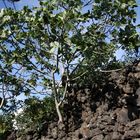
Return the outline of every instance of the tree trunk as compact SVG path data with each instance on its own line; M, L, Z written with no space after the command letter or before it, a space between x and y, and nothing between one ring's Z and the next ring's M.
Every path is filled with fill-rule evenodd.
M59 123L63 122L62 115L60 111L60 105L55 98L55 103L56 109L58 116L59 120L58 123Z

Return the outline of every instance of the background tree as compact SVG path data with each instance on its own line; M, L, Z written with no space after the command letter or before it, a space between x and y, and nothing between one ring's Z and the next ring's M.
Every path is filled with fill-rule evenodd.
M3 114L5 113L2 114L1 112L0 117L0 140L5 139L6 139L5 136L6 138L6 134L8 134L12 129L13 131L13 124L12 120L14 119L14 115L12 114Z
M54 103L54 99L49 97L47 97L41 100L36 97L31 97L25 100L24 108L23 106L22 111L22 112L16 114L15 118L15 122L14 127L19 130L23 132L27 130L28 129L33 129L39 131L43 128L42 127L43 123L47 120L47 123L50 122L54 121L54 119L56 115L55 107Z
M85 1L79 0L74 1L72 0L46 0L40 1L40 5L31 9L25 6L22 10L18 11L10 9L1 9L0 14L0 26L1 30L0 35L0 54L1 82L1 86L5 85L6 88L1 89L4 93L3 100L11 99L21 94L29 95L36 94L43 94L54 99L55 106L60 122L64 121L61 114L61 106L67 95L67 90L71 83L70 82L75 80L80 82L87 81L87 83L94 80L99 76L102 69L106 69L112 61L116 62L115 55L116 50L121 48L128 54L135 55L134 51L136 51L138 57L139 35L138 31L139 25L135 25L136 19L136 15L135 8L137 5L135 0L113 0L115 1L107 0L89 0Z

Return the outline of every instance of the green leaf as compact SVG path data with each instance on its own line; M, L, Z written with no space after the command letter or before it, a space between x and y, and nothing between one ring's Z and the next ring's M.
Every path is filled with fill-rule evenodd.
M55 52L60 46L59 42L55 41L56 42L51 42L50 45L52 47L50 51L48 52L52 53L56 53Z

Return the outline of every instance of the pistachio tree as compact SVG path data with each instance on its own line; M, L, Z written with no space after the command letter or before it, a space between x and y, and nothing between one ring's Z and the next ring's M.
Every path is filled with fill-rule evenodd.
M139 39L139 35L138 31L139 25L135 25L136 19L136 14L135 9L137 5L135 0L80 0L41 0L39 6L31 9L26 6L20 11L10 9L1 9L0 12L0 72L1 91L2 95L0 108L4 107L7 101L15 101L14 98L19 95L23 94L27 95L40 94L53 97L56 110L59 118L59 122L63 122L63 118L61 114L61 108L68 92L68 88L71 84L71 81L77 81L85 78L90 78L102 69L107 67L110 61L114 60L116 50L123 49L127 54L131 52L133 56L136 52L138 55ZM86 79L89 80L95 80L94 79Z

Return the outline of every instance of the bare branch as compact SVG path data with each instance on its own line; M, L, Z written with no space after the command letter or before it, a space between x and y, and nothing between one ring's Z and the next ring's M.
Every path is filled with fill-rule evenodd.
M92 2L92 0L90 0L82 7L85 7L91 4Z
M1 109L4 103L4 100L6 99L2 98L1 97L0 109Z
M5 86L4 83L4 78L3 76L2 89L2 96L0 106L1 109L3 105L5 100L6 93L4 87Z
M67 80L63 94L62 100L60 101L58 105L60 106L63 102L65 98L67 92L68 82L68 77Z
M77 64L77 66L72 70L71 75L75 72L82 63L83 62L85 58L83 58L81 62Z
M8 8L5 2L5 0L2 0L4 4L5 8Z
M99 70L100 72L104 73L108 73L120 71L124 68L120 68L120 69L108 70Z
M73 79L72 78L72 82L74 80L80 79L79 78L87 73L87 71L78 76Z

